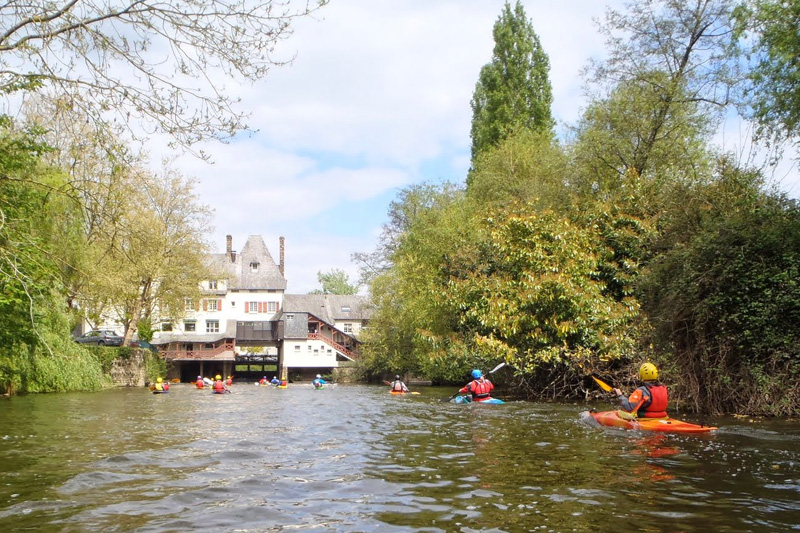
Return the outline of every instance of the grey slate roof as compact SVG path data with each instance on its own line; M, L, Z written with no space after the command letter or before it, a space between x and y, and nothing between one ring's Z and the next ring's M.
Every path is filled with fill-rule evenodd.
M232 262L226 253L209 255L208 260L209 267L222 278L228 278L228 290L247 289L274 290L286 290L287 282L271 255L261 235L250 235L247 240L241 252L235 254L235 258ZM254 272L251 268L251 263L258 263L258 268Z
M327 323L333 324L337 321L350 320L365 320L371 317L373 307L368 297L359 295L306 294L302 295L284 294L283 313L302 312L311 313Z

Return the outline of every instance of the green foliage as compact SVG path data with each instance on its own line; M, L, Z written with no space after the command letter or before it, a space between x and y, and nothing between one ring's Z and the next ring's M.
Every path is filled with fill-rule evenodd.
M542 48L539 39L526 15L522 4L517 0L514 9L507 2L493 28L494 46L492 61L482 67L471 103L473 114L471 130L473 165L482 151L495 146L511 133L526 129L533 131L551 133L554 123L551 113L552 91L549 79L549 60Z
M605 286L598 278L598 257L605 253L598 235L589 229L582 228L551 211L535 212L516 210L488 217L489 237L480 250L476 262L481 268L449 280L445 296L453 309L458 311L458 329L469 336L477 352L494 359L506 360L524 374L531 374L541 365L584 362L588 357L608 361L622 356L631 348L626 336L637 313L638 303L632 298L614 299L605 295Z
M145 369L145 374L149 383L152 383L156 381L158 377L162 377L166 376L168 369L166 360L159 355L160 354L153 353L149 350L141 350L144 359Z
M469 179L468 197L474 202L499 206L520 202L542 208L567 206L570 202L568 190L565 186L565 177L570 175L568 158L549 133L535 132L527 129L509 136L493 148L483 150L473 163L474 167Z
M308 294L324 294L347 295L355 295L358 291L358 286L349 284L349 277L345 271L341 269L333 269L327 273L318 272L317 277L322 289L313 290Z
M754 42L750 51L754 65L748 76L750 84L746 91L746 102L750 104L750 117L758 126L757 133L762 137L772 137L779 140L800 135L800 65L797 60L800 55L800 39L797 29L800 18L800 3L795 1L755 0L738 8L736 14L739 25L739 36L743 37L748 31L752 34L746 38Z
M759 174L723 164L717 183L694 190L694 194L705 199L703 208L688 211L691 222L674 218L673 227L665 228L665 238L674 243L669 249L655 258L641 284L643 306L656 328L657 342L668 343L673 347L677 376L687 376L683 394L699 408L722 412L745 412L771 414L788 414L800 408L800 393L797 389L800 334L800 209L796 203L776 194L761 191ZM670 235L674 231L680 233L680 238Z
M140 319L137 323L137 327L138 337L140 341L150 342L153 337L153 332L152 323L149 317Z

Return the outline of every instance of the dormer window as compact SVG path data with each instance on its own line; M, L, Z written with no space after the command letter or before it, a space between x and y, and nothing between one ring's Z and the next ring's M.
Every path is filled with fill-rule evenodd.
M257 262L251 262L250 265L250 271L253 272L258 272L259 268L259 263Z
M217 280L210 280L208 283L209 290L215 290L219 287L218 286Z

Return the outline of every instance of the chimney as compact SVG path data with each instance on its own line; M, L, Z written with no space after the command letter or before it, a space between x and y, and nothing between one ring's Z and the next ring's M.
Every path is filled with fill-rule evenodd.
M233 262L235 257L234 253L232 250L232 236L227 234L226 239L226 254L228 258L231 262Z
M282 235L279 239L280 244L279 251L280 256L279 263L279 269L281 276L284 276L285 262L285 239Z

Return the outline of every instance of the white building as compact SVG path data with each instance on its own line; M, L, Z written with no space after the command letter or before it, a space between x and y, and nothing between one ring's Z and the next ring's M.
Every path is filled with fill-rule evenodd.
M284 238L280 238L280 262L276 264L260 235L249 236L240 254L232 250L232 238L228 236L225 254L211 254L209 264L216 277L202 283L203 298L199 301L187 301L185 315L179 323L164 323L151 341L173 365L169 375L190 382L198 376L233 375L239 378L253 378L265 375L305 379L318 373L329 373L342 362L354 360L358 355L359 336L369 319L370 309L366 297L355 295L297 295L285 294L287 282L284 276Z

